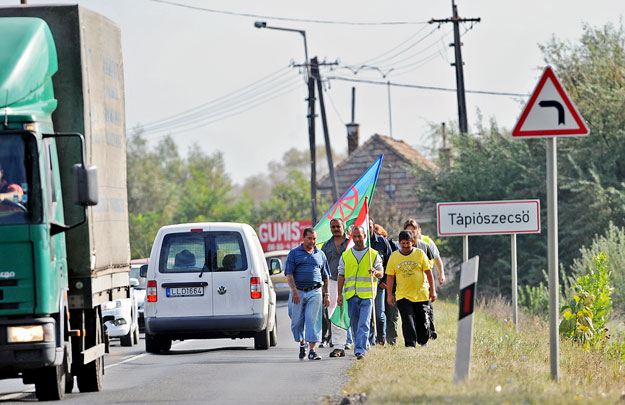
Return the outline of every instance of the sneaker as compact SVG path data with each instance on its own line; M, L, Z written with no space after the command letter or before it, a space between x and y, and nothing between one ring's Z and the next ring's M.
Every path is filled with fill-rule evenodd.
M383 346L386 344L386 340L387 339L383 338L377 342L378 345Z
M358 353L355 355L356 359L360 360L364 358L364 354L360 353Z
M311 360L321 360L321 358L314 350L310 350L310 351L308 355L308 359Z
M304 359L306 356L306 346L304 345L300 345L299 355L299 359Z
M347 350L352 350L352 345L350 344L345 344L344 349Z
M437 332L435 331L430 331L430 339L432 340L436 340L437 338Z
M345 353L344 350L340 349L334 349L329 355L329 357L345 357Z
M318 347L321 348L325 348L325 343L321 342Z

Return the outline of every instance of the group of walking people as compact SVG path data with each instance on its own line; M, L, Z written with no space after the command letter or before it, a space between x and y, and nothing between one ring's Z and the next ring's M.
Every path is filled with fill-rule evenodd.
M291 291L288 304L292 332L295 340L300 343L299 359L321 360L321 356L316 352L317 344L333 347L329 357L345 357L345 350L349 348L348 339L353 342L354 356L361 360L372 345L395 345L397 340L398 319L400 315L405 347L426 346L429 340L437 338L432 303L438 298L432 268L437 267L439 284L445 284L444 267L434 241L421 233L421 229L414 219L407 219L397 241L387 240L386 230L369 218L369 241L367 241L367 230L361 226L353 226L348 232L343 221L335 218L330 221L331 238L318 246L317 233L314 228L306 228L303 233L303 243L290 251L286 260L285 272ZM342 308L346 300L350 326L347 330L328 320L334 312ZM349 236L354 244L348 249Z

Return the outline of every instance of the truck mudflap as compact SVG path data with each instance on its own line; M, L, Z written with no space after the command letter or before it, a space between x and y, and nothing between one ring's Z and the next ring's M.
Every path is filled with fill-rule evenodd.
M57 347L55 328L56 326L55 320L51 317L44 317L42 318L6 320L0 321L0 373L5 374L15 371L26 370L62 364L64 347ZM18 327L38 327L39 325L42 329L43 333L42 341L30 341L12 342L9 332L11 328Z

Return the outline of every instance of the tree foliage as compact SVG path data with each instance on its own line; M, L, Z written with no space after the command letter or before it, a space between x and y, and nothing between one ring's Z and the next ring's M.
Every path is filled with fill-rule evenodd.
M550 63L590 128L591 136L558 141L559 259L568 271L580 248L608 230L610 222L621 228L625 223L625 138L625 32L622 26L607 25L598 29L585 25L580 42L572 44L553 38L541 48L546 63ZM537 285L543 280L542 272L546 267L547 249L545 143L543 139L513 140L505 130L500 130L493 120L487 127L479 125L474 134L451 133L450 140L452 149L451 164L446 166L442 161L440 171L423 174L422 178L431 180L418 190L420 199L430 203L442 201L481 201L538 198L541 202L542 234L524 235L518 238L519 284ZM469 255L480 255L480 289L510 295L510 242L507 236L470 237ZM462 253L461 238L448 238L442 252L460 262Z

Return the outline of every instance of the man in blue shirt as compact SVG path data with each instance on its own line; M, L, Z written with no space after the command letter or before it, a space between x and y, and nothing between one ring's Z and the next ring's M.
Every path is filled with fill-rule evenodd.
M291 290L289 301L289 312L292 321L291 328L295 341L300 342L299 358L303 359L306 355L306 342L308 342L309 348L308 358L313 361L322 359L314 350L317 343L321 341L322 335L322 315L323 307L327 308L330 302L327 278L328 280L330 274L327 260L325 254L320 250L316 248L317 234L314 228L310 227L303 230L303 243L289 252L286 261L285 274Z

